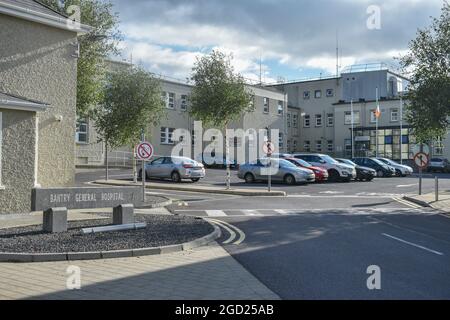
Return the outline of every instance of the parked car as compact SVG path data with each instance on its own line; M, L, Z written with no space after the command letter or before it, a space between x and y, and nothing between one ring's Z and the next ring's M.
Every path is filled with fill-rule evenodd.
M348 159L338 158L336 158L336 160L342 163L350 165L355 167L357 174L356 180L364 181L372 181L377 174L375 170L370 168L361 166Z
M222 154L214 153L214 152L210 154L202 153L204 154L199 154L196 158L196 160L204 164L204 166L208 167L209 168L225 168L228 163L232 169L233 168L237 167L237 165L236 161L226 160L226 156Z
M275 158L285 159L293 157L292 156L292 154L284 153L275 153L270 157Z
M356 158L351 160L358 165L366 167L373 169L377 172L377 176L380 177L391 177L395 175L395 169L392 167L380 161L375 158Z
M283 182L287 184L292 185L299 183L307 183L316 181L314 172L308 169L298 167L287 160L281 159L271 159L272 169L274 173L271 176L271 180L275 182ZM268 179L269 162L267 158L263 158L254 163L246 163L239 166L238 177L246 181L246 183L253 183L257 181L267 181Z
M450 161L444 158L432 158L427 169L430 172L438 172L436 171L445 172L450 172Z
M294 164L299 167L305 168L313 171L315 175L315 181L318 182L323 182L328 180L328 171L325 169L318 167L313 166L309 163L301 159L293 158L286 158L284 159Z
M356 178L357 175L356 170L354 167L346 164L340 163L338 161L327 155L321 154L294 154L293 157L299 159L301 159L313 165L314 166L322 168L328 171L329 176L328 180L333 181L349 181Z
M376 159L394 168L396 172L396 175L399 176L405 177L412 174L414 169L409 166L403 165L396 162L392 160L385 158L378 158Z
M206 173L203 164L186 157L174 157L170 156L168 157L159 157L152 161L145 164L145 178L148 179L154 178L163 179L170 179L175 182L181 182L182 179L189 179L194 182L198 182L200 179L205 177ZM139 172L139 178L142 179L142 168Z

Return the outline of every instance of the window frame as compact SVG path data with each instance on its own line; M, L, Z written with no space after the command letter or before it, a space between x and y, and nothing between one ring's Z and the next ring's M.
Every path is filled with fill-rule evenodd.
M182 94L180 98L180 110L184 112L186 112L188 107L188 95L186 94Z
M326 89L326 96L329 97L333 97L334 95L334 90L332 89Z
M323 123L322 114L316 114L315 117L315 127L322 127L323 125ZM318 124L318 120L320 120L320 124Z
M334 141L332 140L327 140L327 151L330 153L334 152Z
M334 114L332 113L327 113L327 127L334 127ZM331 120L331 125L330 122L330 118Z
M284 102L279 100L278 103L277 111L278 115L279 116L283 116L284 112Z
M78 118L76 122L76 133L75 140L77 144L89 144L89 123L88 119L84 118ZM80 140L80 135L85 135L85 141ZM80 131L80 127L83 126L85 126L85 131Z
M270 112L270 103L269 98L265 97L263 97L263 113L265 114L269 114Z
M315 90L314 93L314 98L317 99L321 99L322 97L322 90Z
M171 110L175 110L175 104L176 94L172 92L167 92L167 103L166 107ZM171 96L172 95L174 96Z
M391 109L390 112L390 121L393 122L398 122L400 121L399 116L400 114L399 109ZM393 118L393 114L396 114L396 119Z
M304 116L304 120L303 122L304 128L310 128L311 126L311 119L310 115L306 115ZM307 123L308 120L308 125Z
M352 116L351 111L345 111L344 114L344 124L347 125L351 125L351 116ZM354 124L360 124L360 111L358 110L354 110L353 112L353 116ZM347 116L349 116L350 117L349 121L347 121ZM355 116L358 115L358 117Z
M160 144L163 145L174 145L175 143L173 140L173 133L175 130L175 128L165 127L160 127ZM163 139L163 135L164 137L164 142Z
M309 140L305 140L304 143L304 148L305 152L310 152L311 150L311 141Z
M322 150L323 147L322 140L316 140L316 151L318 152L322 152L323 148Z
M303 99L305 100L309 100L311 96L310 93L310 91L304 91L303 94Z

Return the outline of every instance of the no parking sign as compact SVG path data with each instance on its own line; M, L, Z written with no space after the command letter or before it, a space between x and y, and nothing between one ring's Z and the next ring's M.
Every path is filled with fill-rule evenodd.
M153 147L150 143L146 142L143 142L139 144L136 149L136 153L139 160L150 160L153 155L154 151Z

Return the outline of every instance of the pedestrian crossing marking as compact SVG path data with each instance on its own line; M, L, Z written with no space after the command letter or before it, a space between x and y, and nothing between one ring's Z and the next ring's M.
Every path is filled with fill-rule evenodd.
M215 217L220 217L227 216L227 215L224 211L220 210L205 210L205 211L208 216Z

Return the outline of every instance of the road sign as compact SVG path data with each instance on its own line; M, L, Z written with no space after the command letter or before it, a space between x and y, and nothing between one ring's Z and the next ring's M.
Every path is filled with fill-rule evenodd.
M263 151L267 156L271 156L275 151L275 146L272 142L268 141L263 144Z
M151 144L147 142L143 142L138 145L136 150L137 156L139 160L149 160L153 155L154 150L152 145Z
M421 169L423 169L427 167L429 162L429 155L423 152L418 152L414 157L414 161L417 167L418 167Z
M422 144L422 150L420 144L416 144L411 147L411 154L414 156L419 153L423 153L429 156L430 154L430 147L426 144Z

